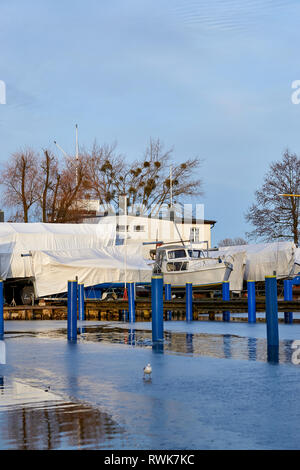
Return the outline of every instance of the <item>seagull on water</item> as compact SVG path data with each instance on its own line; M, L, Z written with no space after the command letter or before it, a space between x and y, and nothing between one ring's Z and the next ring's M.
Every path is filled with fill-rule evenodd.
M144 373L144 377L146 376L151 377L152 369L151 365L149 362L143 369Z

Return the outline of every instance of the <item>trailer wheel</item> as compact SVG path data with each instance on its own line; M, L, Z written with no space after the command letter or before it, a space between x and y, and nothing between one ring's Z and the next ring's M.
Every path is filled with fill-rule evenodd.
M21 291L21 300L23 305L33 305L34 301L34 287L29 285L28 286L24 286Z

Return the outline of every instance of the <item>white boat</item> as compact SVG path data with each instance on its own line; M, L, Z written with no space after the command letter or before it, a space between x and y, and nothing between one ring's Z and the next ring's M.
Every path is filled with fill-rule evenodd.
M157 248L156 252L156 256L153 273L157 274L159 273L163 274L164 284L169 283L175 287L184 287L186 283L192 283L194 287L203 286L212 286L220 284L224 281L227 281L233 268L232 264L217 257L216 258L208 257L202 249L190 247L183 245L168 245L163 245Z

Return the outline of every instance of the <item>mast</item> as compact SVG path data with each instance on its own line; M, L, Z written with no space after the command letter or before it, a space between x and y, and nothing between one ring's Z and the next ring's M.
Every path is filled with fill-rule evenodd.
M78 175L79 159L78 140L78 126L76 123L75 127L76 137L76 143L75 141L76 149L76 155L75 170L76 186L78 186ZM56 140L55 139L54 143L59 150L64 154L67 159L69 159L69 156L62 147L58 144Z
M173 202L173 195L172 180L172 164L170 167L170 207L172 210Z
M127 195L125 195L124 205L125 217L125 290L127 293Z
M76 137L76 170L75 168L76 174L76 188L78 185L78 165L79 160L78 143L78 127L77 123L75 127Z

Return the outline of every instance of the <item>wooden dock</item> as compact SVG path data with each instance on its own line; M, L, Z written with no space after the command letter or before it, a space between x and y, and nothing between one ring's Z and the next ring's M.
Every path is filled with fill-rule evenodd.
M43 301L38 305L4 306L4 320L67 320L67 306L66 302L57 302ZM244 317L238 316L238 321L247 320L248 305L247 298L238 298L225 301L218 299L210 299L197 299L193 300L193 319L198 320L207 319L214 320L218 319L218 314L222 314L223 311L230 311L233 315L236 313L245 313ZM128 300L117 299L119 300L85 300L85 316L86 320L105 320L118 321L122 319L122 311L128 311ZM186 304L184 299L175 299L168 301L164 301L164 317L166 320L168 311L172 311L172 319L181 320L185 320L186 308ZM149 321L151 318L151 300L147 298L139 298L135 300L136 321ZM300 312L300 300L286 301L278 299L278 312ZM265 298L256 298L256 312L265 312ZM259 321L264 321L264 315L258 320Z

